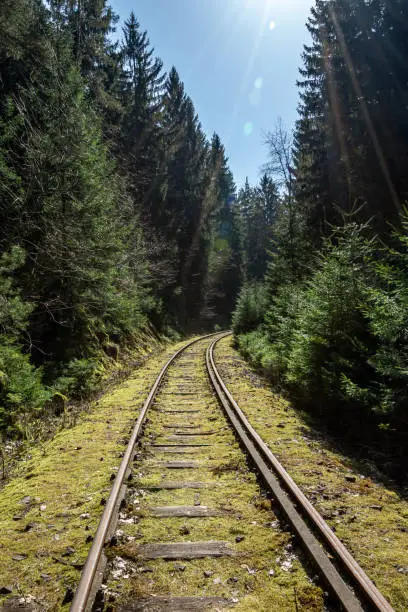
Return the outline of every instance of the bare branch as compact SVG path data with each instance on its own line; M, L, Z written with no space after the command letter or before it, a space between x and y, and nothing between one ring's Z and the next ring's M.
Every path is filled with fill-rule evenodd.
M292 163L293 137L292 133L287 130L280 117L276 123L273 131L266 132L265 137L265 144L267 145L269 154L269 161L264 167L264 171L271 176L276 184L281 188L285 189L287 195L291 198L293 190L293 172Z

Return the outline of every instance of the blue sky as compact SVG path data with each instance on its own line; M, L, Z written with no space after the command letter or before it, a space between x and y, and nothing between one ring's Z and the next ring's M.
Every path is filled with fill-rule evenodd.
M210 138L214 131L219 134L227 152L231 169L238 187L242 185L247 175L252 184L258 182L261 166L267 161L267 150L264 144L264 132L273 127L279 116L288 128L294 127L298 97L295 85L301 60L303 44L309 40L305 24L314 0L111 0L111 5L124 21L133 9L143 29L148 31L151 43L167 70L174 64L185 84L186 91L194 103L204 130Z

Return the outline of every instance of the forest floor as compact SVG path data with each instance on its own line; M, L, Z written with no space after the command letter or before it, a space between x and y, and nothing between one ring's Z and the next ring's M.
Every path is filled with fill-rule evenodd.
M99 376L98 383L92 382L92 390L88 389L87 394L87 399L69 399L66 403L62 412L56 411L52 405L47 413L41 412L37 418L28 418L26 422L20 423L21 429L26 435L22 438L2 440L0 474L0 489L24 467L26 458L30 456L34 447L41 447L61 430L73 428L84 414L88 412L95 404L96 400L115 388L154 355L161 353L167 344L177 342L164 336L160 337L150 329L138 331L137 337L130 345L121 349L114 357L109 357L102 349L96 359L99 365Z
M30 456L20 463L15 476L0 492L0 604L6 598L14 597L38 610L68 610L68 602L76 585L94 533L111 486L111 478L118 468L129 432L155 378L170 355L181 346L182 342L170 346L158 355L152 357L125 381L118 384L90 405L72 428L59 431L52 439L33 449ZM232 340L227 338L218 343L215 353L216 363L228 387L255 428L272 449L284 466L398 612L408 609L408 499L369 464L358 464L346 456L283 398L272 392L267 382L253 371L232 346Z

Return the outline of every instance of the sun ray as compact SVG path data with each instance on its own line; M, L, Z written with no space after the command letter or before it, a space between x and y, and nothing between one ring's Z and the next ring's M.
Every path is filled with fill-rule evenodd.
M202 45L192 59L191 64L191 73L194 74L199 70L200 66L207 58L210 50L216 46L219 50L218 57L224 57L228 55L228 49L231 45L237 32L245 22L248 10L248 6L242 12L238 6L232 15L226 9L221 18L217 18L215 27ZM229 37L223 36L228 26L229 30ZM231 22L234 22L234 28L230 27ZM221 40L223 44L219 45Z
M376 155L385 179L389 189L392 201L397 210L401 211L401 203L393 183L391 177L387 162L384 155L365 100L347 45L344 35L336 14L331 6L329 11L342 51L350 76L352 84L359 102L367 129L373 144Z
M346 178L348 187L349 205L350 206L354 205L351 201L352 183L351 177L352 175L350 161L344 133L342 117L343 115L340 103L340 99L337 90L337 85L335 80L333 77L333 71L331 59L330 49L328 41L328 37L326 29L323 29L321 33L323 52L323 59L328 85L328 94L331 106L332 106L336 132L341 153L341 158L346 168Z
M239 92L232 110L231 117L226 133L226 142L228 142L234 129L242 102L244 94L248 87L251 77L256 58L257 58L261 44L267 30L267 25L269 17L269 8L267 4L265 4L257 33L254 42L241 82Z

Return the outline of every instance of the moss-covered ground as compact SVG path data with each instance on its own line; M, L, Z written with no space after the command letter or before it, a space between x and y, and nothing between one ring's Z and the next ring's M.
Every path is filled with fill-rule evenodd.
M408 610L408 500L406 495L384 479L371 465L356 462L349 458L318 431L286 400L272 391L266 380L256 374L233 348L231 337L218 342L215 352L216 363L225 382L236 400L254 427L315 506L396 610L401 612Z
M112 571L106 581L108 607L144 596L214 596L226 598L235 604L234 609L241 612L264 611L324 610L323 592L312 580L304 559L290 533L282 529L271 502L265 497L253 473L249 468L209 384L205 369L206 340L188 349L169 372L166 384L158 395L146 426L143 443L134 466L132 487L128 490L127 503L118 526L118 543L109 550ZM135 546L161 542L194 542L217 540L229 542L236 554L232 557L208 558L186 561L143 560L134 555ZM149 512L150 508L160 506L193 506L199 504L218 511L220 516L200 518L153 518ZM174 430L187 431L187 427L212 434L198 436L187 442L208 445L192 449L186 454L164 452L155 445L178 443L172 438ZM205 488L168 490L159 486L164 481L197 481L208 484ZM176 461L195 461L199 466L195 469L170 470L164 467L161 462ZM190 414L171 412L178 410L199 410Z
M118 545L109 550L113 571L107 582L107 592L116 602L148 594L201 595L222 596L234 601L236 610L323 610L323 593L312 580L305 560L287 531L282 530L271 502L265 497L238 446L209 387L204 368L204 344L191 348L172 370L147 422L145 439L134 467L134 479L118 527ZM0 587L11 586L12 595L35 603L42 610L66 610L69 606L62 603L68 590L75 588L106 498L129 432L150 387L164 362L183 343L178 343L152 358L128 379L92 404L74 427L60 431L52 440L32 450L13 480L0 492ZM408 609L408 502L397 488L385 482L366 465L359 465L340 453L285 400L271 391L266 382L252 371L232 347L230 338L219 342L215 358L229 388L253 424L297 482L398 612ZM136 561L128 546L139 543L211 540L229 541L237 556L184 562ZM148 444L176 443L167 441L174 423L215 433L198 438L198 444L209 444L184 455L165 453ZM176 518L155 519L148 514L150 506L191 505L197 503L222 511L220 516L196 519ZM163 480L201 481L208 484L207 488L170 490L159 487ZM195 459L199 469L169 470L160 465L161 461ZM200 411L190 415L161 412L189 408Z
M32 449L31 453L19 465L16 476L0 491L0 588L11 586L11 595L0 595L0 605L8 597L19 597L21 601L32 602L42 610L66 610L69 606L62 603L68 591L75 588L94 533L103 510L103 499L109 495L112 474L118 469L125 442L149 390L161 368L173 352L184 343L178 343L150 358L124 382L117 385L90 405L72 428L61 430L49 441Z

